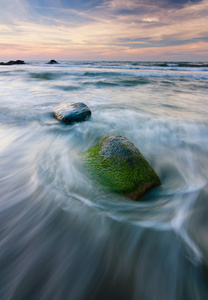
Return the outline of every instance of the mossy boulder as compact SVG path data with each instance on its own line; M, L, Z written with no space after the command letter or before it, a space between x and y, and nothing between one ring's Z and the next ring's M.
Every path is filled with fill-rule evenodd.
M140 152L126 137L118 135L113 135L111 136L107 136L99 140L96 146L85 152L83 156L85 164L90 173L103 185L112 191L123 195L134 200L139 200L147 190L160 185L161 183L159 178L153 169Z
M57 120L62 122L66 124L71 124L75 122L79 122L86 121L91 115L91 111L87 105L83 103L79 102L67 102L57 106L54 110L54 116Z

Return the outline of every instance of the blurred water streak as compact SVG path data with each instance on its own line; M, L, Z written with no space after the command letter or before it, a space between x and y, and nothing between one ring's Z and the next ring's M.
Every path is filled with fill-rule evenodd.
M208 296L208 246L206 237L208 201L207 178L208 153L207 92L208 68L206 64L174 64L115 62L63 62L59 65L49 66L37 61L23 66L0 67L0 273L0 300L47 300L85 299L154 300L206 300ZM89 176L82 163L81 154L96 143L99 138L111 134L119 134L124 135L137 146L161 178L162 186L147 193L141 202L134 202L119 195L113 194L99 186ZM67 126L57 122L52 115L54 105L68 100L84 102L92 109L92 117L86 122Z

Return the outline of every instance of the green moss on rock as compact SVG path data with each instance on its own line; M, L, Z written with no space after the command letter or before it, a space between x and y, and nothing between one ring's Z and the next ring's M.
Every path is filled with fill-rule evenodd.
M130 198L136 200L140 199L146 190L161 184L160 179L140 152L127 138L117 135L113 135L111 136L107 136L99 140L97 145L86 152L83 157L86 165L91 174L103 185L110 189L111 191L125 195Z

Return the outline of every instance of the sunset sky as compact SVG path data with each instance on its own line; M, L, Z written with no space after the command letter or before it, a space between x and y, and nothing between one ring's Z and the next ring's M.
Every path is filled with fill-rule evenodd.
M81 60L119 60L196 61L208 61L208 0L202 0L0 0L0 61L6 61L12 59L30 60L34 59Z

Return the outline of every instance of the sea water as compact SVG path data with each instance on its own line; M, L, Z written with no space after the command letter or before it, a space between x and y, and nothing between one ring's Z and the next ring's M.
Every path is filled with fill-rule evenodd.
M24 65L0 66L0 300L7 300L181 300L208 300L208 186L208 64L204 63L152 62L61 62L55 65L50 65L40 61L29 61ZM124 135L138 148L160 177L162 185L146 193L138 203L124 197L107 191L91 178L85 169L81 157L83 152L96 144L100 137L113 134ZM60 123L53 116L54 106L67 101L84 102L93 111L90 120L68 126Z

